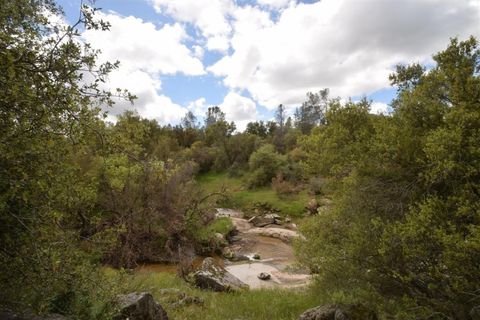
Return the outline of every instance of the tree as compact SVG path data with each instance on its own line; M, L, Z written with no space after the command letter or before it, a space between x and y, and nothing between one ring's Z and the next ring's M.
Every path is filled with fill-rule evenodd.
M245 132L249 134L256 135L260 137L265 138L267 135L267 127L266 127L264 122L262 121L256 121L254 122L249 122L247 125Z
M324 89L316 93L307 92L307 100L300 107L296 109L294 114L296 127L300 129L302 133L307 134L311 131L313 127L318 125L325 124L326 121L325 116L328 106L328 99L329 89Z
M182 128L187 129L196 129L200 126L199 125L197 121L197 117L190 111L189 110L181 120L181 124Z
M323 212L302 229L308 240L301 245L300 256L318 275L323 287L349 295L354 283L356 294L349 299L379 299L390 302L377 306L388 317L411 319L474 319L478 317L478 307L480 275L479 265L480 221L478 217L480 198L480 76L480 51L476 40L471 38L463 42L453 39L447 49L435 55L436 66L427 72L417 65L399 67L391 79L398 89L398 95L394 102L394 113L389 117L369 115L361 105L352 104L336 107L327 112L326 125L314 130L312 136L306 139L304 149L308 156L307 167L311 173L321 174L330 179L334 189L334 209Z
M78 39L79 34L78 27L109 29L107 23L93 20L93 9L83 5L81 19L72 27L53 25L48 18L62 13L51 0L15 0L4 2L0 8L0 163L0 305L16 309L28 306L36 311L47 311L52 310L63 313L76 313L77 317L89 319L95 317L93 304L101 300L101 277L92 264L91 255L79 245L81 235L75 225L77 221L85 221L97 214L91 204L95 197L96 179L79 175L82 169L76 155L88 152L89 145L103 145L102 132L104 128L101 119L100 107L113 104L111 92L101 91L100 86L106 75L118 65L110 63L97 65L96 52ZM89 248L96 248L94 239L83 239L89 243ZM89 72L94 79L90 82L82 77ZM125 92L117 91L118 95L133 99Z
M215 107L208 107L205 117L205 128L207 128L212 125L218 122L224 122L225 120L225 113L217 106L213 106Z
M284 106L282 105L284 104L280 104L277 108L276 112L275 113L275 119L279 127L283 129L284 125L285 127L286 119L286 111Z

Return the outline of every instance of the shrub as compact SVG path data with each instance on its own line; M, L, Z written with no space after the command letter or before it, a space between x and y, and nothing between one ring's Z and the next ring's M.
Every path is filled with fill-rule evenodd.
M250 176L248 180L248 185L250 188L268 185L275 176L280 169L286 162L285 156L283 156L276 152L274 146L270 144L268 144L261 147L255 152L250 156L249 163L250 170L252 170L252 174Z
M297 191L293 184L285 180L284 181L283 175L282 173L278 173L276 177L272 179L272 187L276 193L280 198L282 198L290 194L298 192Z

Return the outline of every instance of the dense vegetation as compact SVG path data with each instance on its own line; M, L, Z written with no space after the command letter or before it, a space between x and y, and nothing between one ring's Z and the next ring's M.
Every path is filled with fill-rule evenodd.
M144 261L180 261L198 254L212 254L221 246L214 234L230 232L232 226L228 219L215 220L212 208L217 204L249 210L269 207L300 221L310 200L321 197L331 199L301 227L306 239L297 243L298 257L316 275L317 283L312 292L279 292L278 318L293 318L304 308L322 302L359 302L368 304L386 318L407 319L474 319L480 317L480 51L476 39L452 40L447 49L433 56L437 65L428 70L419 65L399 66L390 80L399 90L389 115L370 115L370 101L345 102L330 97L327 89L307 94L307 99L290 118L283 104L276 109L275 121L249 123L244 132L238 132L219 107L208 108L202 125L190 111L177 126L164 126L127 111L114 123L105 122L103 111L118 98L134 101L135 97L120 89L114 92L103 90L108 74L118 63L96 64L97 51L78 40L80 28L99 28L108 32L108 23L93 20L94 9L83 7L80 20L73 28L53 24L48 17L61 13L53 0L16 0L1 4L0 16L0 308L71 314L84 319L109 318L112 296L130 286L114 272L105 272L104 266L131 268ZM272 293L260 292L219 298L230 312L235 299L267 299ZM256 317L254 313L241 309L244 316Z

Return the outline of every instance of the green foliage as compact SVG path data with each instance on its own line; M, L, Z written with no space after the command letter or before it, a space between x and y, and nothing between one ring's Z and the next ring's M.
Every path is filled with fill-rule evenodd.
M92 20L92 9L83 6L81 20L73 27L56 26L50 23L48 16L62 13L52 1L32 1L17 0L3 3L0 10L0 108L0 305L16 309L31 308L35 311L46 312L54 310L87 319L97 318L99 310L95 306L104 294L101 277L95 269L89 251L96 247L95 241L81 234L89 218L97 216L91 201L96 201L97 180L91 175L81 176L81 172L97 165L94 156L80 157L76 162L76 156L88 154L89 144L94 145L100 141L98 134L104 127L100 120L100 105L112 105L112 93L102 91L99 86L101 80L117 65L109 63L102 65L96 64L96 51L78 41L78 25L83 24L88 28L108 29L108 24ZM82 72L92 72L92 82L84 81ZM86 158L94 159L88 166L80 161ZM132 97L120 91L119 95L128 98Z
M255 187L264 186L270 183L282 166L286 161L285 157L276 152L274 146L269 144L267 144L261 147L250 156L249 163L249 167L251 171L248 183L249 187Z
M326 176L334 187L334 208L323 212L302 227L307 240L299 245L300 258L315 271L322 286L333 290L346 292L352 287L358 288L366 301L384 299L377 307L386 315L404 319L473 319L478 306L480 275L479 263L480 187L480 104L479 51L477 41L472 38L463 42L453 39L447 49L433 56L438 65L427 73L421 66L399 67L390 80L398 87L399 93L393 104L394 112L390 117L368 115L368 102L333 104L327 114L327 126L313 130L313 134L301 143L308 156L304 164L309 173Z

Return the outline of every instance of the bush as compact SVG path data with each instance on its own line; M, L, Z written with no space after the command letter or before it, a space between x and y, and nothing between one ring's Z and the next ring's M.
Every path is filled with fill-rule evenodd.
M319 195L323 194L325 190L324 191L325 183L325 179L320 177L313 177L309 179L308 188L310 193L314 195Z
M292 183L288 182L289 181L284 180L283 175L282 173L278 173L276 177L272 179L272 187L276 193L280 198L282 198L288 195L298 192Z
M276 152L274 146L270 144L268 144L261 147L255 152L250 156L249 163L250 170L252 170L252 173L248 179L248 185L250 188L268 185L275 176L280 169L286 162L285 156L283 156Z

